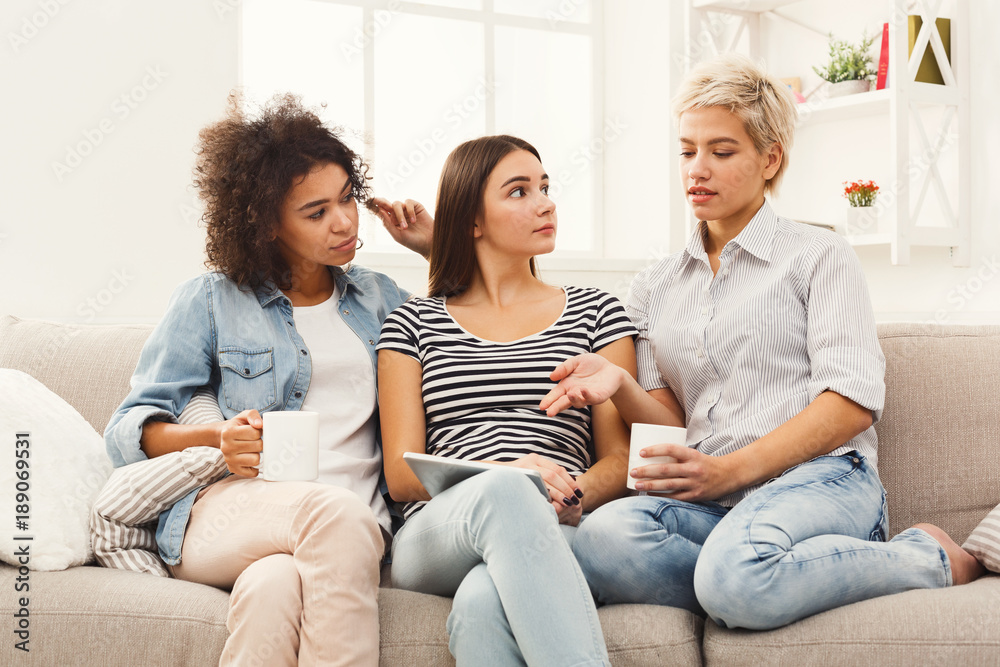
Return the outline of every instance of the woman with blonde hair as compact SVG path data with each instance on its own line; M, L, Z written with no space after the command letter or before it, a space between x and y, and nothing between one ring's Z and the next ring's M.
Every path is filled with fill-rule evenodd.
M573 547L598 601L656 603L706 613L721 626L768 630L855 601L908 590L967 583L983 572L982 566L938 528L920 523L886 542L886 495L878 476L875 424L884 404L884 363L865 280L856 255L843 237L775 215L764 195L777 187L787 166L797 112L785 87L745 57L729 54L692 71L673 101L679 128L680 170L684 194L700 222L684 249L639 274L632 285L626 307L637 327L638 378L593 355L571 359L552 374L559 384L540 404L551 415L571 406L613 403L626 421L687 426L687 442L646 446L643 456L671 455L677 462L636 467L629 472L648 495L619 500L596 511L580 529Z

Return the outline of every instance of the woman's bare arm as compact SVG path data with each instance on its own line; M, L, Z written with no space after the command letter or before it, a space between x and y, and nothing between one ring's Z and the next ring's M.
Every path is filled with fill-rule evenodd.
M221 430L224 422L218 422L206 424L178 424L159 421L149 421L143 427L140 443L141 448L148 458L154 458L171 452L183 450L190 447L205 446L219 448L221 441Z
M403 458L403 452L426 453L426 422L421 390L422 378L422 367L418 360L399 352L383 349L378 352L378 372L379 406L385 475L391 497L396 501L405 502L430 499L429 495Z

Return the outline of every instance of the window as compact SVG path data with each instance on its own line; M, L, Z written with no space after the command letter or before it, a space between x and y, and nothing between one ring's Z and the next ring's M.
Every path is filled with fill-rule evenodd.
M250 100L263 101L276 92L298 92L311 107L325 102L324 120L344 128L349 144L364 155L372 168L374 192L390 199L414 198L433 208L438 178L447 154L462 141L486 134L510 133L521 137L538 147L550 178L560 220L559 255L590 257L600 256L602 193L601 148L594 143L602 136L600 61L602 56L601 0L441 0L417 3L394 0L246 0L242 6L242 83ZM361 231L368 251L403 252L372 217L365 214Z

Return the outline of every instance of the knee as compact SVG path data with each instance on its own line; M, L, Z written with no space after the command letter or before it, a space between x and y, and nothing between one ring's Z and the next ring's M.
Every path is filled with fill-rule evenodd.
M637 542L651 530L646 518L649 514L630 499L622 499L600 507L580 524L572 545L575 556L586 574L591 575L613 574L622 569L622 565L636 557Z
M585 573L602 569L604 565L620 558L624 540L623 522L625 513L618 504L613 502L597 509L580 524L572 544L573 552Z
M459 492L467 495L473 505L479 505L492 512L501 512L514 515L522 521L535 515L544 516L549 507L547 503L539 502L540 496L537 488L527 476L515 471L500 468L474 476L455 488Z
M354 493L345 489L312 483L317 487L311 495L306 505L310 520L318 527L333 531L347 539L365 539L377 537L381 543L380 527L372 509Z
M708 616L722 627L758 630L772 629L789 623L785 615L786 605L776 586L774 564L758 557L751 544L747 554L740 554L738 548L731 548L720 541L711 540L704 546L697 561L694 573L694 589L696 598Z
M292 556L288 554L273 554L252 563L239 575L233 586L230 601L231 608L235 610L245 610L255 613L258 608L269 608L281 615L282 619L297 619L301 613L302 599L302 588L300 576Z

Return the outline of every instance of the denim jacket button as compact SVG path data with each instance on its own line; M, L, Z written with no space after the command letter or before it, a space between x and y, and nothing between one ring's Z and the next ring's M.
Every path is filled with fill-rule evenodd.
M301 349L300 351L302 355L306 355L308 354L306 350L305 349Z
M302 392L300 391L296 391L294 394L295 398L301 398L302 396Z
M349 315L350 313L350 311L348 310L344 310L343 313L345 315Z
M248 368L244 368L243 371L245 375L249 376L250 374L250 369Z
M286 323L290 326L294 326L292 322L290 321L289 321Z

